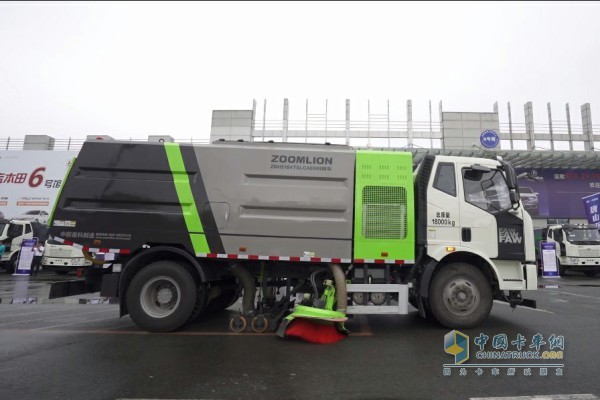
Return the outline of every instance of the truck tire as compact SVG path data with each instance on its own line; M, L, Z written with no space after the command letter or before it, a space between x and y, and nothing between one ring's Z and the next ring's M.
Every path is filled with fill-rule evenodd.
M201 282L197 284L196 297L196 301L193 310L188 319L186 323L191 323L200 317L207 309L208 293L207 286Z
M465 263L454 263L443 267L434 277L431 283L429 293L429 304L434 318L443 325L449 328L458 328L463 329L475 327L484 321L488 316L491 310L493 302L492 289L487 279L481 271L472 265Z
M11 274L15 273L15 272L17 268L18 253L14 253L7 264L7 265L6 269L7 273Z
M183 265L171 261L157 261L141 269L133 278L127 290L126 297L126 302L131 318L139 328L152 332L171 332L184 325L192 313L196 304L197 290L193 277Z
M565 275L567 268L561 264L559 259L557 257L556 263L559 274L561 277Z

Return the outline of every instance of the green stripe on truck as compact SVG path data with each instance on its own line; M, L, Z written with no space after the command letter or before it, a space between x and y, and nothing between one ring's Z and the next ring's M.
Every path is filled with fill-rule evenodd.
M190 240L193 246L195 253L210 253L198 211L192 192L188 173L185 168L180 146L176 143L164 143L166 154L171 171L177 195L181 206L187 229L190 235Z
M52 211L48 220L47 225L49 227L51 227L53 222L55 211L63 189L65 187L67 178L68 178L72 168L75 163L77 157L73 157L70 164L68 167L57 195L54 204Z

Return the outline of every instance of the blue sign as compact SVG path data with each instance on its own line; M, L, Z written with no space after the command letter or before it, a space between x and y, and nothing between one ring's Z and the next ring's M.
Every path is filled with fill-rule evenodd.
M582 199L587 218L589 223L596 225L600 227L600 192L592 195L584 197Z
M13 275L29 275L31 268L34 254L33 253L33 249L37 243L37 239L23 239L21 245L17 262L17 266Z
M552 242L540 241L540 250L542 262L543 271L542 272L543 277L560 277L557 263L556 248L556 243Z
M480 141L483 146L487 148L493 148L497 147L500 142L500 140L499 136L495 131L491 130L487 130L483 132L482 132L480 136Z

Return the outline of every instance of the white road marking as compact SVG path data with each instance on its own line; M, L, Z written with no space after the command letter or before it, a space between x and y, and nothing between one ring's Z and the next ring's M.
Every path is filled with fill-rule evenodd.
M470 400L595 400L599 398L592 394L562 394L560 395L545 395L523 396L496 397L484 397L470 398Z
M23 323L40 321L57 318L63 317L67 317L92 314L103 312L115 312L114 308L109 310L104 310L91 312L87 312L74 314L70 314L58 316L53 316L45 318L35 319L29 320L19 321L4 323L0 323L0 327L1 326L16 324Z
M552 299L549 301L553 302L557 302L557 303L559 302L564 303L568 303L568 301L567 300L559 299Z
M115 319L116 317L114 316L110 316L112 317L108 317L90 320L71 323L57 325L34 328L30 330L42 330L55 328L60 327L64 327L74 325L82 324L100 321L111 319Z
M20 303L12 304L4 303L0 303L0 305L5 306L11 306L4 308L0 309L0 312L18 311L24 309L29 308L33 306L40 305L38 304L24 304ZM22 307L17 307L17 306L21 306Z
M558 291L557 293L559 293L574 296L578 297L589 298L593 299L600 300L600 297L589 296L585 295L578 294L567 292Z
M522 307L518 307L518 309L528 310L533 311L542 312L546 313L555 314L554 312L547 310L539 308ZM497 300L494 300L494 303L509 306L509 303Z
M21 313L13 315L3 315L3 317L9 317L20 316L36 314L49 312L58 311L68 311L68 309L62 308L57 308L55 309L49 309L41 311L37 311L26 313Z

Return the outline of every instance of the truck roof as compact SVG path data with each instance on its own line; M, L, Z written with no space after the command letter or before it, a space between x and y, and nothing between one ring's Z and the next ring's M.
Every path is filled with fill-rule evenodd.
M566 223L568 224L554 225L547 227L550 229L560 229L560 228L568 230L584 230L593 229L597 229L599 228L595 225L591 224L570 224Z

